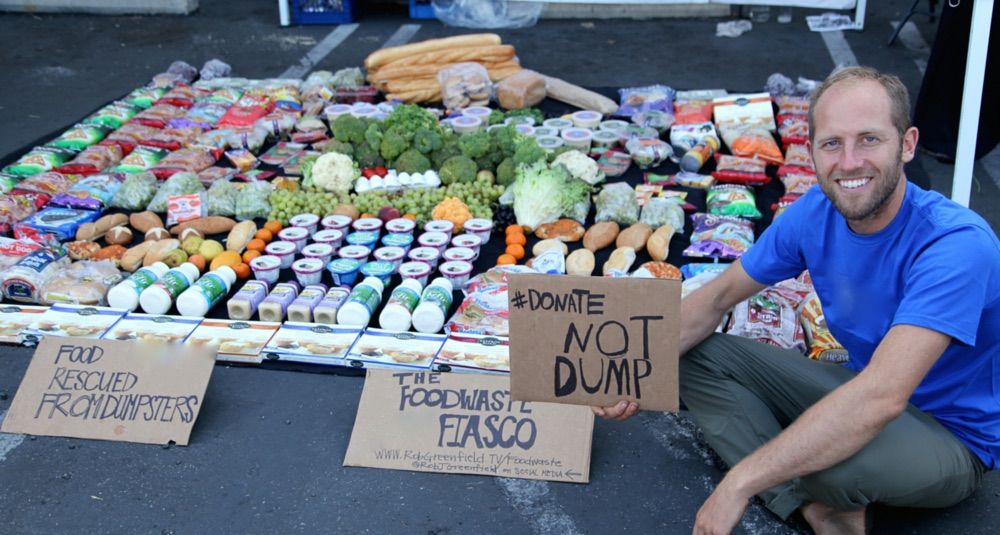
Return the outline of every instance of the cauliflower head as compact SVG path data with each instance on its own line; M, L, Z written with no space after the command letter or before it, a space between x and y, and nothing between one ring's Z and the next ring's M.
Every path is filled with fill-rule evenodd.
M569 150L559 155L552 163L552 165L562 165L573 178L579 179L591 185L595 185L604 178L599 171L596 161L585 154L577 150Z
M352 188L354 183L360 174L351 157L337 152L331 152L320 155L312 167L311 174L312 183L317 187L324 190L342 193L348 193Z

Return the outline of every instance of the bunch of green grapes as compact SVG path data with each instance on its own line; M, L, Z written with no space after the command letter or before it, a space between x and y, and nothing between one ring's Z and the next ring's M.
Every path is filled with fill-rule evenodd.
M492 184L490 180L479 179L471 183L455 183L448 185L445 189L446 196L457 197L468 205L474 217L488 219L492 219L493 213L490 205L496 202L505 190L504 186Z
M310 213L315 214L321 217L332 214L337 205L351 201L348 196L331 192L326 192L314 190L302 190L298 191L276 190L268 197L271 208L269 218L280 221L283 225L287 225L289 219L297 214Z
M431 215L434 207L444 199L446 191L442 188L415 188L406 190L395 200L394 206L403 214L411 214L415 215L418 223L422 224L432 218Z
M352 194L349 202L355 206L361 214L367 213L368 214L377 215L379 210L386 206L394 206L390 199L390 195L385 191L370 190L363 193L357 194Z

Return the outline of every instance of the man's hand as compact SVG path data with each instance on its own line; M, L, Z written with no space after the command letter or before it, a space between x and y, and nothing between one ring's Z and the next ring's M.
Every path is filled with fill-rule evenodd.
M728 479L724 479L698 511L692 533L696 535L722 535L730 533L742 517L748 505L750 496L744 495L727 483Z
M625 400L621 400L615 405L607 407L591 406L592 412L597 416L609 420L623 421L635 415L639 409L638 403Z

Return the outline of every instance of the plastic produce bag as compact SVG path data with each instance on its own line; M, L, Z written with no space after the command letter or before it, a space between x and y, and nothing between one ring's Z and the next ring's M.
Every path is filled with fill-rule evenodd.
M472 106L487 106L494 90L487 70L482 64L471 62L455 63L439 71L437 76L442 92L442 102L448 110L457 110Z
M576 203L562 214L562 217L573 219L581 224L585 224L592 205L590 195L586 195L584 199Z
M653 197L646 202L642 209L639 222L644 223L655 229L667 224L671 225L678 233L683 233L685 219L684 212L681 206L675 198L663 197Z
M596 206L595 222L614 221L624 226L632 225L638 221L640 209L633 189L626 183L620 182L605 186L595 197L594 201Z
M159 213L166 213L168 207L169 197L173 195L185 195L203 192L204 188L200 180L196 174L187 172L178 172L165 181L149 204L145 209Z
M236 214L236 204L238 195L238 191L234 184L227 180L216 180L208 190L206 195L207 213L210 216L225 216L230 217Z
M534 26L544 7L543 3L527 2L513 2L506 0L432 0L433 9L436 18L447 25L456 27L493 29L504 28L522 28Z
M270 206L268 200L272 188L268 182L259 181L248 183L240 190L236 199L235 208L235 215L238 220L249 220L257 218L267 218L270 212Z
M58 303L80 305L106 306L106 293L110 288L122 280L122 276L113 261L84 261L76 262L66 266L45 282L39 291L39 301L43 304L49 305Z
M157 188L157 179L152 173L146 172L142 172L128 175L110 202L111 207L134 211L141 211L147 206L156 194Z

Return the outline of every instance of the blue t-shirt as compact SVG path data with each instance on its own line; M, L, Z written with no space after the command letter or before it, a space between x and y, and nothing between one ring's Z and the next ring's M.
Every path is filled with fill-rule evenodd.
M849 352L848 367L858 372L868 364L877 346L893 325L906 324L932 329L952 337L951 343L913 393L909 401L931 415L951 431L991 469L1000 465L1000 241L983 218L938 194L908 183L901 210L887 227L869 236L855 233L817 185L780 215L741 260L746 273L761 284L772 284L798 275L808 267L830 331Z

